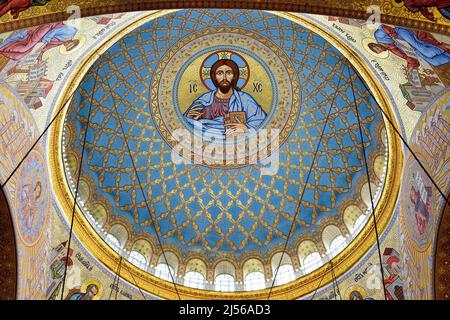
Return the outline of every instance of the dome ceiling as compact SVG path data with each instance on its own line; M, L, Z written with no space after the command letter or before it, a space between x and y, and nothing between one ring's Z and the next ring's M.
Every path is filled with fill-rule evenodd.
M311 241L319 248L323 247L324 229L332 224L345 236L351 232L358 213L367 210L367 180L351 86L352 79L361 120L374 191L383 184L386 151L384 122L373 98L352 68L345 66L346 58L326 40L299 24L268 12L232 10L181 10L148 22L130 32L103 53L79 85L65 118L64 145L65 168L69 183L77 177L86 126L89 122L81 174L80 196L84 204L84 211L107 229L118 224L125 226L124 231L116 235L120 242L134 243L138 238L147 240L155 252L159 250L158 237L164 248L172 250L181 256L201 255L211 263L225 257L238 264L247 256L265 259L272 253L282 250L290 232L292 221L296 217L289 239L288 253L296 256L302 241ZM269 135L279 129L279 148L264 146L257 151L271 151L254 164L247 157L243 163L219 161L206 157L196 161L199 152L185 153L174 162L173 151L180 139L173 134L182 130L195 138L193 120L186 116L192 104L215 89L209 75L213 63L221 59L233 60L240 69L240 96L249 99L241 103L247 109L255 101L261 116L254 126L257 130L266 129ZM320 138L321 142L308 182L307 177ZM334 102L322 139L322 132L330 106ZM201 150L207 149L210 141L200 141ZM270 174L263 174L262 168L273 168ZM215 138L223 136L221 125Z

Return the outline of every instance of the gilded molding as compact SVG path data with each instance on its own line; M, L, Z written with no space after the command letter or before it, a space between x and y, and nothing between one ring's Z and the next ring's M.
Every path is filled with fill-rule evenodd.
M6 14L0 18L0 33L47 23L67 20L72 15L68 11L69 5L76 5L80 7L81 17L85 17L106 14L150 10L194 8L212 8L249 9L283 11L335 16L366 20L372 15L366 11L373 5L379 6L381 15L381 22L384 23L450 35L450 21L442 17L435 22L429 20L419 13L412 13L402 4L398 4L393 0L358 0L344 1L322 0L265 0L261 1L247 0L187 0L183 1L171 0L144 0L132 2L121 0L100 1L96 0L63 0L61 1L50 1L46 6L34 6L21 13L18 19L13 20L11 14Z
M394 211L399 192L403 162L403 156L401 143L390 124L386 124L389 152L386 178L381 197L376 208L375 213L380 234L386 228ZM333 34L305 19L289 13L274 13L300 24L317 33L343 53L353 65L367 84L375 98L389 117L393 123L397 123L391 104L386 93L373 74L366 66L363 60L350 48ZM63 124L67 109L63 111L57 118L49 136L49 145L56 148L48 150L49 163L52 181L56 197L67 217L70 217L74 200L66 181L61 153L61 144ZM87 249L102 263L114 273L117 268L120 258L119 254L107 245L91 226L78 207L75 214L74 232ZM109 47L128 32L151 20L170 12L165 10L152 13L132 23L118 32L97 49L85 58L74 73L55 108L55 114L78 86L84 75L102 53L106 51ZM336 277L341 276L362 258L375 243L376 239L373 220L369 219L368 223L346 249L333 259L333 267ZM295 299L309 294L317 289L320 282L323 286L332 281L332 275L328 263L313 272L285 285L274 287L271 294L272 299ZM179 299L172 283L158 278L138 268L127 261L123 261L122 265L126 271L121 276L131 284L136 284L144 290L165 299ZM176 285L181 299L267 299L269 289L245 292L219 292L194 289L180 285Z

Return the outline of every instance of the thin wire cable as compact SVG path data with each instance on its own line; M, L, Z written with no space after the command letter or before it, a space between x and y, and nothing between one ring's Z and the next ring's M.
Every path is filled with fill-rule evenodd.
M54 122L61 112L72 98L76 90L74 90L66 101L49 123L27 152L21 160L7 178L0 187L2 190L8 182L21 165L25 160L29 154L45 134Z
M126 268L127 272L131 275L135 285L138 289L141 295L143 296L144 300L148 300L147 299L140 287L141 286L138 286L137 282L133 274L128 268L127 266Z
M115 298L115 300L117 300L117 296L119 291L120 275L120 271L122 266L123 257L121 255L119 263L119 268L117 274L117 282L116 286L117 288Z
M79 167L78 170L78 174L75 191L74 197L74 201L71 219L67 251L66 255L64 273L62 287L61 296L61 300L63 300L63 296L67 271L68 263L68 259L73 231L74 220L76 209L79 186L83 161L84 152L87 139L87 134L90 123L90 119L92 108L93 93L97 83L97 72L94 81L94 85L92 89L89 108L88 116L84 135Z
M108 300L111 300L111 295L112 297L113 290L116 291L117 294L118 290L118 283L117 278L118 280L118 275L120 272L121 265L123 256L119 254L120 257L119 260L118 266L114 276L113 283ZM116 286L116 282L117 280L117 284ZM117 299L117 296L116 297Z
M336 298L338 293L338 296L339 294L340 300L342 300L341 291L340 293L339 287L335 273L332 261L332 259L330 259L331 273L332 271L333 283L333 288L335 283L335 289L333 290L337 290L334 293ZM337 294L336 293L337 291Z
M114 106L118 119L119 125L121 129L128 153L131 160L134 172L138 181L141 192L143 197L155 231L156 237L162 251L162 254L164 258L166 265L169 266L160 238L159 233L157 232L155 220L151 212L150 208L148 204L147 198L143 189L142 184L135 165L134 160L132 156L131 150L128 143L128 139L126 137L121 117L118 112L115 98L113 93L112 88L109 82L109 78L105 77L108 86L114 102ZM168 268L177 296L181 300L175 280L171 270ZM121 98L121 102L124 103L122 99Z
M378 253L382 279L384 296L385 300L387 300L385 284L385 280L383 267L381 253L381 249L379 240L379 236L377 224L375 214L375 209L372 192L370 177L367 160L366 151L363 134L358 107L357 105L355 93L352 79L350 72L350 68L347 63L347 67L352 90L352 93L355 110L357 116L360 136L361 142L364 161L365 170L366 172L370 198L371 204L372 214L373 220L376 236Z
M116 272L115 271L113 281L110 292L108 299L109 300L111 300L111 295L112 297L113 290L114 290L118 289L116 287L116 280L118 271L120 266L121 257L120 255L119 261Z
M336 299L337 296L336 291L335 280L333 270L333 265L330 259L329 263L330 261L330 270L332 278L333 294L334 294L333 298Z
M333 105L335 102L342 78L343 74L343 67L341 67L341 71L339 74L339 79L336 90L328 111L318 143L313 157L312 162L307 175L299 201L297 205L296 211L291 224L289 231L279 263L276 269L275 274L269 293L267 300L269 300L273 289L280 266L290 238L299 212L302 201L303 196L307 186L311 172L315 162L317 154L321 145L322 140L329 118L331 114L331 110L333 109Z
M449 205L450 205L450 201L445 195L439 187L435 181L418 158L404 138L396 127L393 122L388 116L381 106L380 106L375 98L374 97L375 103L379 109L380 109L384 116L388 121L391 126L402 141L403 143L409 151L413 156L423 170L434 185L438 191L447 203ZM358 77L368 91L370 92L370 90L365 82L359 74L357 70L349 63L351 67L358 76Z
M337 295L336 292L335 279L333 269L333 265L331 260L331 258L329 262L330 264L330 270L332 278L333 294L334 294L333 298L336 299Z
M334 281L336 281L337 291L339 295L341 300L342 300L342 298L337 282L333 269L333 265L331 260L330 258L329 264L330 262L329 272L330 270L332 275L333 291L337 297ZM319 283L315 290L313 295L310 300L314 300L315 297L319 288L321 287L321 284L324 278L327 273L327 271L324 271L324 274L323 274Z
M328 270L326 270L322 276L320 281L314 292L314 293L310 300L314 300L315 297L318 290L321 286L321 284L324 278L327 273Z

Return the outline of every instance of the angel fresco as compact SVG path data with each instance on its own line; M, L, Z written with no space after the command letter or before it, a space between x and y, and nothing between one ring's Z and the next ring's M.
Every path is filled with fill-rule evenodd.
M41 181L33 181L32 183L24 185L21 195L21 200L23 204L24 224L28 230L32 230L34 226L34 221L40 206L40 203L42 199L42 185Z
M43 6L47 4L50 0L0 0L0 17L4 15L8 12L10 12L13 18L13 19L17 19L19 15L20 12L24 11L33 6Z

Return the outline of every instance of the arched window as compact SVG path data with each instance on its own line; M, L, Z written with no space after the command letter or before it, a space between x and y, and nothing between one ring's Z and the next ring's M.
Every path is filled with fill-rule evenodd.
M345 246L346 242L346 238L340 235L341 236L334 237L336 238L332 240L329 247L329 254L330 252L333 256L334 255L340 252Z
M108 244L116 251L120 251L121 249L121 245L119 241L116 237L111 234L108 234L105 239Z
M205 280L204 276L200 273L198 272L193 271L186 273L184 279L184 285L187 286L195 288L204 289L205 287Z
M317 252L316 252L309 254L303 261L303 266L304 273L308 273L318 268L322 265L322 260L321 255Z
M168 281L172 281L172 276L175 277L175 274L174 269L166 264L162 263L161 263L157 265L155 269L155 276Z
M289 264L285 264L281 266L280 266L278 270L278 273L276 273L275 285L280 285L288 283L294 280L295 280L295 276L293 267Z
M109 237L115 245L117 245L117 243L119 243L118 248L124 248L125 245L128 239L128 232L126 228L123 225L119 224L115 224L110 227L108 232L107 233L107 234L112 236L116 239L111 239L112 238L107 236L107 240Z
M350 205L345 208L343 217L344 223L348 230L353 234L358 231L355 227L355 222L363 213L361 209L358 206L354 205Z
M235 280L233 276L228 274L219 274L215 279L215 290L218 291L228 292L235 291Z
M136 266L142 269L145 269L147 265L147 262L145 257L140 253L136 251L131 251L128 260Z
M302 266L304 265L304 261L306 257L310 255L312 253L318 252L317 246L314 242L309 240L305 240L300 243L298 249L298 256Z
M151 245L148 241L143 239L139 239L133 243L129 257L129 261L138 267L139 267L145 271L148 265L151 260L153 250Z
M295 276L290 256L286 253L281 252L277 252L272 256L271 261L273 276L275 279L275 285L281 285L295 280Z
M252 272L246 275L244 281L245 290L247 291L264 289L265 287L265 278L263 273L261 272L255 271L257 272Z
M367 216L363 214L361 214L357 219L354 224L353 226L354 230L359 231L362 226L363 226L365 221L366 221Z

